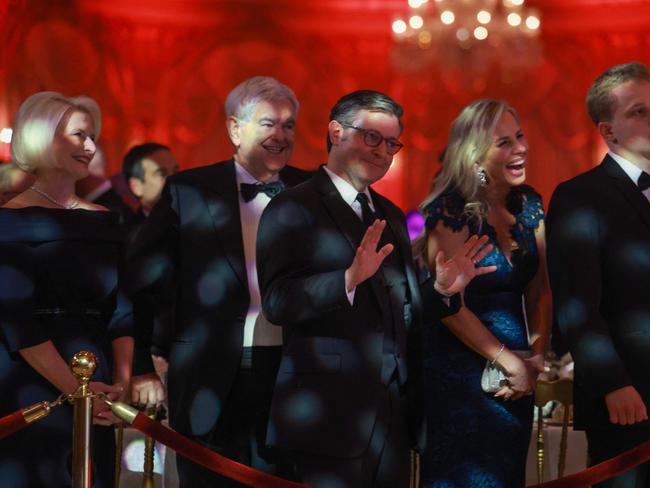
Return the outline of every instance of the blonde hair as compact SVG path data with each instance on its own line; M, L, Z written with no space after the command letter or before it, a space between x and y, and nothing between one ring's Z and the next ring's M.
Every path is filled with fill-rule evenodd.
M14 124L11 145L11 159L17 166L29 173L34 173L43 162L53 162L54 155L51 150L56 130L66 114L72 110L87 112L93 120L96 140L98 138L101 128L101 114L98 104L92 99L86 96L66 97L58 92L44 91L30 96L22 103L17 113Z
M488 206L486 192L477 175L477 164L482 161L493 142L495 128L504 112L510 112L519 123L519 116L511 106L502 101L490 99L482 99L473 102L463 109L451 125L447 146L444 152L442 163L442 170L433 182L431 192L418 207L422 212L433 201L445 192L452 190L458 191L465 202L463 213L470 220L474 220L479 229L487 215ZM414 241L414 254L424 256L426 249L426 228L423 234Z
M601 121L610 122L616 107L616 98L612 92L614 89L623 84L632 81L639 81L650 82L650 74L646 66L638 62L630 62L613 66L604 72L594 81L589 90L586 99L587 111L594 124L597 126Z

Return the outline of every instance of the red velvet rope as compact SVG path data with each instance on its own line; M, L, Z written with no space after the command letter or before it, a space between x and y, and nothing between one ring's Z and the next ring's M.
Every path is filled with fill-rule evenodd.
M210 470L234 480L256 488L308 488L302 484L285 480L267 473L261 472L220 455L213 451L202 446L198 445L181 435L157 422L152 420L142 413L138 413L132 425L137 429L192 461Z
M10 435L26 426L27 424L21 410L18 410L11 414L4 417L0 419L0 440Z
M593 466L580 472L551 481L536 485L531 486L528 488L583 488L603 481L612 478L645 462L650 460L650 440L613 458Z

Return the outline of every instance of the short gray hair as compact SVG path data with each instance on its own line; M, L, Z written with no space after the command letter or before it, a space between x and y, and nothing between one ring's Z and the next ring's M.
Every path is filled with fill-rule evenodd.
M226 117L234 117L240 120L249 121L253 115L255 107L259 102L264 101L270 102L288 100L292 105L296 116L299 109L299 103L294 93L291 89L274 78L266 76L257 76L248 79L237 85L228 95L225 102L225 111Z
M11 157L13 162L24 171L32 173L45 161L53 160L52 145L56 131L64 116L70 111L81 111L89 114L93 121L96 139L98 138L101 128L101 112L97 103L87 96L67 97L57 92L45 91L31 95L21 105L17 113L13 127L11 146Z

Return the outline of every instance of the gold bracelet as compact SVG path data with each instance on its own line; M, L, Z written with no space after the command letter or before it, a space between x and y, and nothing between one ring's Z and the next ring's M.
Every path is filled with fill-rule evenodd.
M491 365L495 365L496 362L505 349L505 345L502 343L499 350L493 358L491 359L490 363Z

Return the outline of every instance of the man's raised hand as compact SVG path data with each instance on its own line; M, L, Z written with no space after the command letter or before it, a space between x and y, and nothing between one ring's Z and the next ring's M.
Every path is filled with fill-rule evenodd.
M393 251L394 247L392 244L386 244L378 250L377 249L382 233L386 226L386 221L377 219L366 231L358 248L351 266L345 271L345 283L346 291L350 292L357 286L375 274L386 257Z

